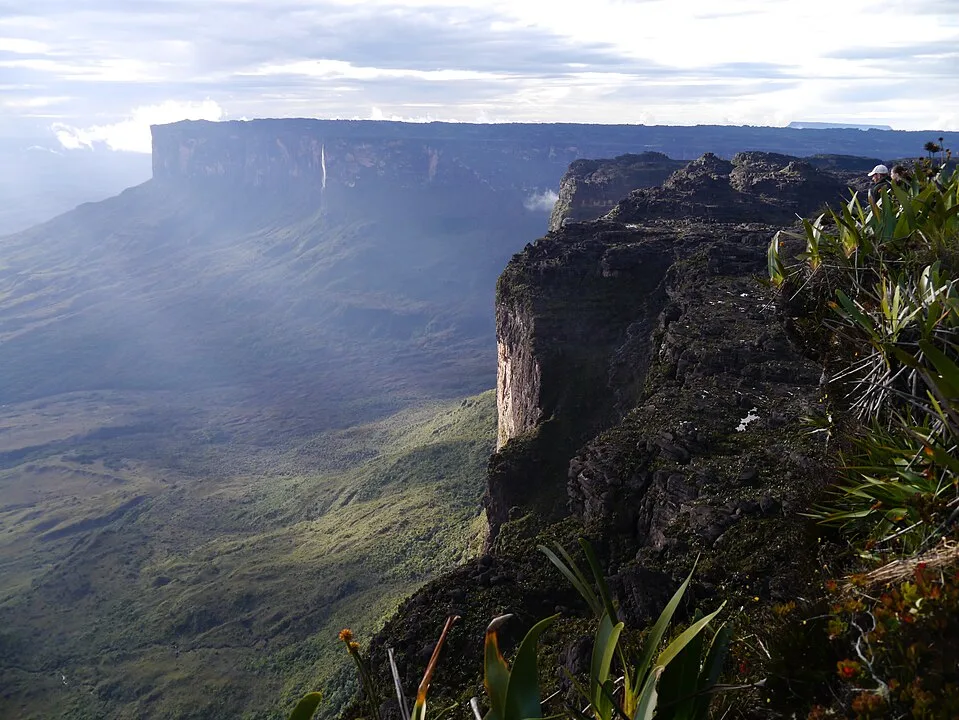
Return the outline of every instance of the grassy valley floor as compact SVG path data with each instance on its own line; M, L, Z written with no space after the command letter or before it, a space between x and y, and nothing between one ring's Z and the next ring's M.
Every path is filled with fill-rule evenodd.
M354 692L353 673L336 633L349 625L362 641L371 635L401 599L423 583L478 551L485 525L480 513L486 463L495 438L495 394L415 406L370 423L274 443L268 421L259 426L233 398L211 396L186 400L170 394L85 392L0 407L0 716L14 718L282 718L304 690L324 689L324 715L331 716Z

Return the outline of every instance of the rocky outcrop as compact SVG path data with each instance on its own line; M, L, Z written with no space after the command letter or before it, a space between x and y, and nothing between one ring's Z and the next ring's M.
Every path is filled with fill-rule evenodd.
M626 154L610 160L578 160L573 163L561 180L559 193L550 218L549 229L553 231L559 230L565 220L592 220L605 214L632 190L660 185L675 171L684 165L683 161L674 160L661 153L647 152L640 154Z
M625 328L655 319L664 298L657 291L673 259L672 238L669 233L653 237L643 231L614 225L602 226L577 225L533 243L514 258L498 282L496 309L498 356L499 453L491 462L487 514L494 533L514 506L529 507L532 502L541 510L565 508L563 484L544 480L555 463L565 464L571 450L607 424L630 392L627 376L615 387L608 381L614 357L623 344ZM524 479L510 477L512 461L502 461L517 454L514 443L521 443L520 455L536 458L537 471L521 470Z
M847 185L838 177L820 170L797 158L768 153L747 152L736 154L730 162L711 154L705 155L674 174L660 187L634 191L611 211L610 219L624 223L641 223L656 219L698 219L722 222L766 222L790 224L797 218L820 210L825 201L838 198Z
M780 603L801 592L809 576L808 553L813 551L798 515L822 487L823 437L809 434L801 419L821 414L819 380L822 370L792 347L776 319L772 294L755 280L764 269L766 245L775 225L696 226L687 230L687 240L702 232L700 249L672 267L665 282L667 302L653 332L655 357L641 401L620 421L588 442L570 461L567 482L571 508L590 532L607 538L612 554L635 565L623 571L625 583L634 572L662 571L693 554L705 552L706 566L699 576L705 582L724 583L738 577L758 595ZM708 239L718 231L723 239Z
M663 547L665 527L660 502L642 516L643 499L651 488L668 489L670 474L655 473L665 460L690 464L694 449L733 434L737 422L762 408L741 408L741 397L764 398L766 409L788 414L786 399L817 393L819 372L808 368L779 331L756 277L764 269L766 244L779 227L840 197L844 186L839 178L792 157L763 153L741 153L728 162L708 154L672 174L661 187L634 191L600 221L572 224L530 245L513 259L499 280L496 309L500 365L498 374L499 448L491 463L486 511L494 534L515 507L538 511L552 504L541 502L563 484L569 466L569 505L588 523L618 529L630 542ZM630 438L628 452L601 433ZM718 424L706 430L689 425L713 416ZM670 411L668 419L661 414L641 420L657 406ZM527 460L535 456L542 471L531 472ZM691 405L682 404L688 381ZM616 472L596 470L609 464Z

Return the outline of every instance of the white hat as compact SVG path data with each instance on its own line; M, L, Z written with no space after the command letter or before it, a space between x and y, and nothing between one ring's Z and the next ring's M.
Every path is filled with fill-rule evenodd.
M883 164L879 164L872 169L869 174L870 177L877 174L886 175L890 174L888 167Z

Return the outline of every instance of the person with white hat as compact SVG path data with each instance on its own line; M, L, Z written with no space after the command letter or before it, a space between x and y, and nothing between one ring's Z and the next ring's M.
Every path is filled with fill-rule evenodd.
M883 164L878 164L870 171L869 176L873 183L869 190L869 197L870 201L877 201L882 190L889 190L891 186L890 176L890 172L887 166Z

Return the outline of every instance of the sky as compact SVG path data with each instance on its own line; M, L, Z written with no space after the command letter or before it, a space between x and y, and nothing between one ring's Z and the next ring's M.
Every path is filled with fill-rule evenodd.
M888 124L897 129L959 130L959 0L725 0L355 0L0 0L0 137L46 137L65 148L105 147L123 151L150 152L149 124L181 120L298 117L509 122L784 125L796 121Z

